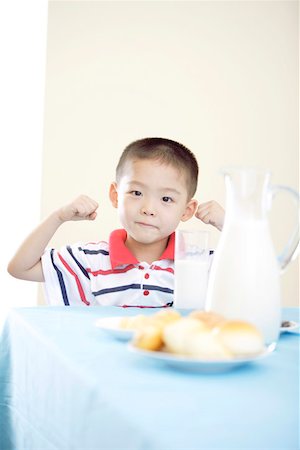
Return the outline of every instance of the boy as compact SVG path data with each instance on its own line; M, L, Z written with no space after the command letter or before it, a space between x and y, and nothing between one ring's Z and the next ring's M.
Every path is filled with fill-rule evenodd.
M122 154L116 169L116 181L111 184L109 194L112 205L117 208L123 229L114 231L110 234L109 242L78 244L63 247L60 251L45 248L60 225L67 221L92 220L96 219L98 204L87 196L80 196L71 203L55 211L33 231L18 250L8 267L9 273L15 277L27 280L45 282L46 297L49 304L79 305L106 305L152 307L171 306L173 302L174 270L174 232L180 221L187 221L194 215L206 223L211 224L222 230L224 211L220 205L212 201L199 206L193 196L197 188L198 164L192 152L177 142L162 138L146 138L134 142L127 146Z

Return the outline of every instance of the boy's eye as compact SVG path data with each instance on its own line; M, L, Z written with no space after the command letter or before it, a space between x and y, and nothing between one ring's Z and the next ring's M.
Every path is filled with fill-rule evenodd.
M163 197L162 198L163 202L165 202L169 203L173 201L173 199L171 197L165 196Z
M142 194L140 191L134 190L130 192L132 193L130 194L133 194L133 196L141 196Z

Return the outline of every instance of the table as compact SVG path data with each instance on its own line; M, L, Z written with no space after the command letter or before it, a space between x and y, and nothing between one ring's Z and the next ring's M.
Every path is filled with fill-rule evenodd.
M283 333L274 353L258 362L226 373L208 374L184 372L159 365L154 361L148 361L129 351L123 342L113 339L94 325L97 318L118 315L132 315L142 312L138 309L111 307L78 308L72 307L33 307L12 309L4 326L0 346L0 450L88 450L92 449L113 450L183 450L216 449L299 449L298 430L299 334ZM283 318L299 320L298 309L283 309ZM142 310L146 314L152 314L153 310Z

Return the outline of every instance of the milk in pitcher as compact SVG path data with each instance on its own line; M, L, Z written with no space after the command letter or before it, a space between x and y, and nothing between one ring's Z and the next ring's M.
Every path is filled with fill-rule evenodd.
M212 266L207 296L206 309L215 311L231 319L244 320L252 323L263 333L266 345L274 344L278 338L280 323L280 297L279 268L270 235L267 220L239 220L223 231L224 235L219 247L215 253L215 260Z

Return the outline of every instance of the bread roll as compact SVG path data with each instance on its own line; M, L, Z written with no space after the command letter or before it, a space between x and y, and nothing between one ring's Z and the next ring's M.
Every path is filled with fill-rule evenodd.
M138 329L133 341L133 343L136 347L147 350L158 350L162 348L163 342L163 331L165 327L169 324L179 320L181 316L178 312L172 309L167 309L165 310L161 310L153 315L152 316L148 316L146 321Z
M191 312L189 316L193 318L197 319L205 323L208 327L212 328L216 325L221 323L225 321L225 318L221 315L217 313L205 311L203 310L196 310Z
M174 321L180 319L181 315L175 310L171 308L160 310L160 311L150 316L140 315L124 317L121 318L119 325L120 328L125 329L136 330L141 329L146 326L152 324L162 327L169 323Z
M185 339L185 354L195 358L211 360L221 360L233 358L229 350L225 347L216 334L211 331L211 329L204 329L202 330L190 335L186 341Z
M119 326L121 329L134 330L134 331L139 329L146 325L149 320L149 318L143 315L138 315L134 316L122 317L120 321Z
M171 308L161 310L148 318L150 319L150 323L156 326L163 328L167 325L180 319L181 317L180 313L177 311Z
M170 324L165 327L163 331L163 340L166 346L166 350L173 353L182 354L186 354L187 348L187 343L191 337L203 330L208 330L206 325L200 321L189 317L185 317Z
M259 330L253 325L247 322L235 320L237 321L227 321L214 328L214 333L219 339L222 344L236 357L240 357L252 355L260 353L264 347L264 342L263 337Z
M154 325L147 325L136 332L132 342L134 346L141 349L155 351L160 350L163 345L162 328Z
M214 312L198 311L193 311L188 317L182 317L176 310L171 309L161 310L151 316L145 316L141 315L123 318L121 326L128 329L132 329L136 331L132 344L141 349L157 351L162 349L169 352L201 359L210 359L221 360L233 358L246 357L261 353L264 347L263 337L259 330L253 325L247 322L235 320L229 321L222 316Z

